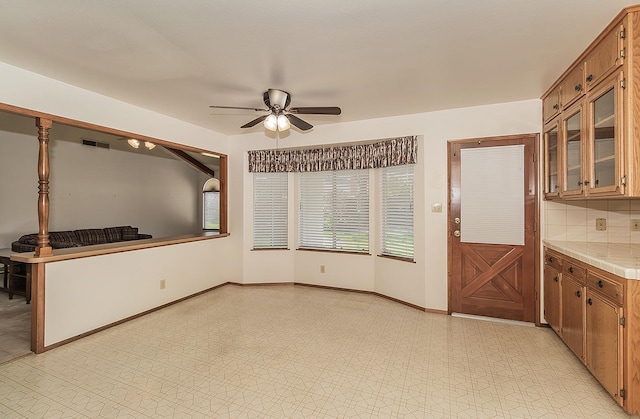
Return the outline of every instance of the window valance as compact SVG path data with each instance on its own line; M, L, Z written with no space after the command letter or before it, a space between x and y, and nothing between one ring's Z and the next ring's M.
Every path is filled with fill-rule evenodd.
M383 167L408 164L415 164L417 160L417 137L412 136L382 140L374 143L317 148L313 149L286 149L254 150L248 152L249 164L249 172L300 172L379 168Z

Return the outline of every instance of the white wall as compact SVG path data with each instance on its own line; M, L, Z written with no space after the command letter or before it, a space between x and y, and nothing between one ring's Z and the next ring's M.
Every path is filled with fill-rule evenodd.
M234 276L233 265L225 262L235 258L233 251L226 246L225 238L220 238L141 250L51 263L46 264L45 305L45 345L50 345L131 316L226 282ZM165 279L166 289L160 289L160 282Z
M50 143L50 231L71 230L85 228L98 228L121 225L130 225L138 227L140 232L162 237L193 233L201 230L201 209L200 202L201 188L199 172L182 161L94 147L52 139ZM0 248L6 248L23 234L38 232L37 207L37 166L38 144L35 136L0 131L0 187L5 191L12 191L11 198L0 201L0 218L12 222L0 224Z
M308 133L302 134L292 131L285 137L277 140L268 137L261 131L231 138L230 174L233 179L243 179L243 189L231 188L230 207L243 209L242 249L244 270L243 282L310 282L324 285L371 290L430 309L447 311L447 141L469 138L540 132L541 108L539 99L531 100L347 123L318 126ZM327 254L322 252L294 251L251 251L252 241L252 181L248 169L246 150L335 144L402 136L415 135L420 136L419 151L419 162L416 168L415 203L415 230L416 264L401 262L373 256ZM291 201L290 224L295 224L296 218L295 191L290 188ZM295 226L290 225L289 246L294 250L296 245ZM442 203L443 213L431 213L431 203ZM325 264L327 274L319 274L320 264ZM372 238L373 245L377 247L377 238ZM374 254L379 250L373 246L371 250ZM296 269L290 269L292 262Z

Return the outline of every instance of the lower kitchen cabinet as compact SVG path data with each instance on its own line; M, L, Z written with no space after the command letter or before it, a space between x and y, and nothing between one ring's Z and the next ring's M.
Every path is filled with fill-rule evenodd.
M585 321L584 317L585 309L585 296L584 285L567 275L563 275L562 282L562 328L561 335L564 341L567 345L580 359L584 360L585 330L584 331Z
M544 287L545 295L544 311L547 322L573 352L581 359L588 369L607 391L629 414L640 414L640 280L622 278L552 250L545 249Z
M620 395L622 383L622 335L623 329L621 324L622 314L622 308L616 305L595 291L587 290L586 309L586 365L591 372L600 382L607 391L621 404L623 400Z

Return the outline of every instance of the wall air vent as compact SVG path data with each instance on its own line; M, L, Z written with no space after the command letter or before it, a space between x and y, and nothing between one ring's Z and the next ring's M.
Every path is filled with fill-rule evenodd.
M110 147L111 146L107 143L103 143L94 141L95 140L85 139L83 137L82 142L82 144L85 145L96 147L109 149Z

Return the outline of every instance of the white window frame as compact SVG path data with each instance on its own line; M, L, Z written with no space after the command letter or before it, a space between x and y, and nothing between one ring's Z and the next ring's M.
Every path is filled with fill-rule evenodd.
M288 173L284 172L275 173L265 173L253 172L253 250L268 249L288 249Z
M398 165L379 169L380 179L380 244L381 248L380 255L414 261L415 255L414 242L415 238L414 225L414 165Z
M300 173L298 186L300 211L298 220L299 248L304 249L332 251L343 251L368 254L370 246L369 223L369 169L351 170L308 172Z

